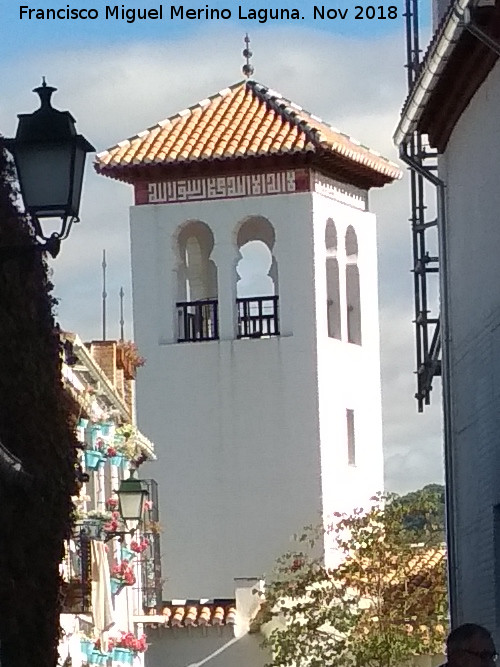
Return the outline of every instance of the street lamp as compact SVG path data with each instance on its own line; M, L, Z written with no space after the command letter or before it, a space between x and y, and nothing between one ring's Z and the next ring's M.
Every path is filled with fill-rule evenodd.
M56 88L47 85L44 78L41 86L33 90L40 96L41 103L40 108L30 114L18 114L19 121L15 138L5 140L4 144L14 158L25 208L30 215L33 223L38 248L48 251L53 257L57 256L61 241L67 238L73 222L79 222L78 218L86 154L96 150L82 135L76 133L75 120L69 111L58 111L51 106L51 97ZM60 230L47 235L42 228L42 220L60 218Z
M136 478L136 471L132 470L128 479L123 479L117 492L119 503L119 512L128 530L134 532L143 518L144 510L144 504L149 495L148 486L146 482Z

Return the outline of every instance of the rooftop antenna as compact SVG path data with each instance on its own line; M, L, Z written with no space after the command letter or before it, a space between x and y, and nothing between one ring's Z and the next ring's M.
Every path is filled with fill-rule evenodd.
M250 39L248 33L246 33L244 40L246 46L245 47L242 53L247 62L242 66L242 71L245 77L248 79L252 76L254 72L254 68L251 63L250 60L253 54L249 47L250 43Z
M103 278L102 303L102 340L105 341L106 339L106 300L107 296L106 287L106 270L107 266L106 259L106 250L103 250L102 271Z
M120 341L124 341L124 313L123 309L124 291L123 287L121 287L120 290L119 294L120 298Z

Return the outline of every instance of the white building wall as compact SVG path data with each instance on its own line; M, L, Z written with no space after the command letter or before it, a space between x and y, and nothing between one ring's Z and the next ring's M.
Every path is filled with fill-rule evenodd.
M447 209L448 279L449 293L452 441L456 484L454 490L458 558L456 595L459 608L458 622L472 621L482 623L496 633L496 640L500 642L499 593L499 544L495 547L494 506L500 503L499 467L500 461L500 294L498 286L500 246L500 188L498 108L500 103L500 66L496 65L461 117L452 134L445 154L440 163L440 175L446 183Z
M379 339L376 220L373 214L330 199L315 193L314 200L316 307L319 395L324 507L327 516L335 512L350 512L355 507L366 507L369 499L375 492L383 490L383 461ZM329 338L327 329L325 228L328 218L334 222L337 233L337 256L339 263L342 334L342 340ZM361 329L362 345L347 343L346 267L345 238L349 225L355 230L358 246L358 264L360 275ZM356 465L348 465L346 409L354 410Z
M147 361L137 385L139 425L146 424L156 446L155 476L160 486L166 598L232 597L234 576L259 576L270 571L275 558L289 548L289 537L304 525L318 520L324 512L322 494L328 499L328 509L351 509L351 500L361 499L366 470L373 469L367 497L381 486L380 395L378 368L378 326L376 290L375 234L373 217L311 193L234 200L132 207L131 214L132 266L134 301L135 340ZM274 254L278 263L281 337L268 339L235 341L234 318L237 262L236 229L247 216L265 216L275 228ZM211 228L216 242L211 256L217 263L221 341L199 343L176 343L175 320L177 288L175 231L187 220L202 220ZM324 265L324 224L335 213L346 227L351 219L360 229L360 253L366 257L366 272L362 278L362 299L368 306L362 335L373 340L365 349L326 339L326 321L321 322L320 345L316 329L317 317L325 319L317 304L326 304ZM346 469L345 407L358 410L357 444L360 457L373 446L369 460L356 471ZM373 428L362 421L375 411ZM376 361L367 362L371 353Z
M233 667L237 665L244 667L264 667L269 661L269 654L260 647L263 638L260 633L248 635L235 639L232 628L224 626L216 628L189 628L149 630L148 635L148 642L150 646L145 655L145 667L162 667L167 664L171 667L185 667L191 665L203 664L207 667Z

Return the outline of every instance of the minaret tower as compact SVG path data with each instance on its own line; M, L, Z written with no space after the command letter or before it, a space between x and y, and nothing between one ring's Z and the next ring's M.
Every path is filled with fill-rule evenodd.
M255 80L247 78L98 155L96 167L99 173L133 184L135 197L130 219L135 339L147 362L137 382L138 421L156 443L155 477L159 482L163 529L163 566L168 575L165 593L167 598L232 597L234 577L259 576L269 571L275 558L289 548L289 537L305 525L364 504L383 484L376 232L375 215L368 210L368 191L401 177L398 167Z

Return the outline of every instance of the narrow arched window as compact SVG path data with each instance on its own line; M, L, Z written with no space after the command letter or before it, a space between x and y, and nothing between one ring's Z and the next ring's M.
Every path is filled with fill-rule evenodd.
M177 269L178 281L178 295L176 304L178 316L178 342L191 342L218 339L217 267L211 258L214 241L213 233L203 221L194 220L186 223L180 229L177 239L179 260Z
M349 226L346 232L345 240L346 260L346 294L347 318L348 342L359 345L362 343L361 317L360 284L360 277L358 263L358 244L356 234L352 226Z
M328 336L337 339L341 340L341 319L340 296L339 266L337 256L337 234L335 225L333 221L329 219L326 226L325 233L326 259L326 280L327 302L327 316Z
M239 260L236 267L237 279L238 338L264 338L279 335L278 300L279 296L278 281L278 267L273 251L275 240L275 231L270 221L261 216L250 216L239 224L236 234L236 241L239 252Z

